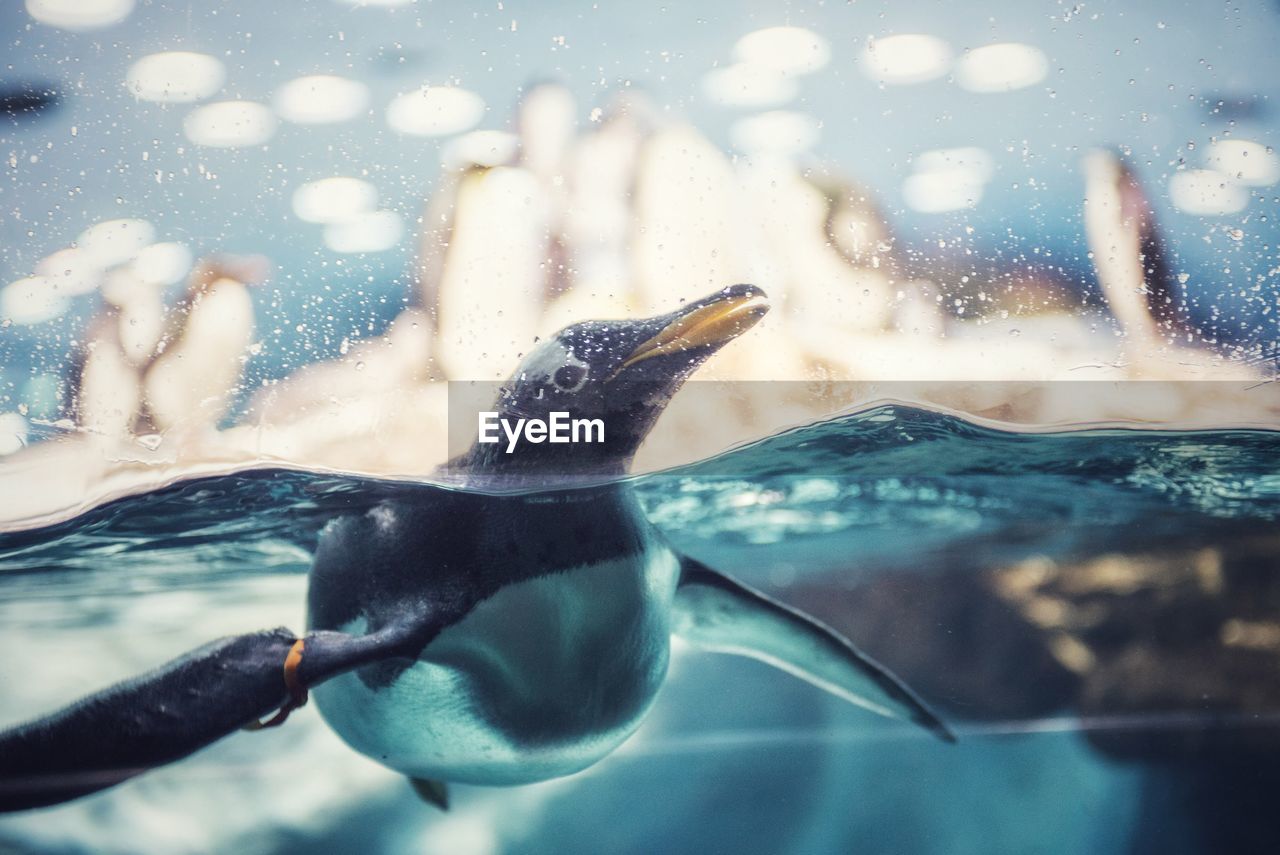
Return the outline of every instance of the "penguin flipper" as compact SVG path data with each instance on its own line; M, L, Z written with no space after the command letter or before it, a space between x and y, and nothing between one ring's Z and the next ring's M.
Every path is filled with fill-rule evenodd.
M423 801L435 806L444 812L449 809L448 787L446 782L420 778L410 777L409 782L416 793Z
M192 651L152 671L89 696L46 717L0 732L0 812L52 805L112 786L151 768L178 760L241 728L253 728L262 716L281 710L270 724L280 724L288 711L305 702L305 689L361 665L403 654L415 641L420 625L392 625L376 633L358 637L336 632L313 632L300 639L284 628L221 639Z
M877 713L916 722L947 742L955 742L955 736L915 693L888 670L856 648L850 641L815 619L723 575L694 560L684 557L674 610L674 632L682 638L705 649L748 656L778 667L854 704Z

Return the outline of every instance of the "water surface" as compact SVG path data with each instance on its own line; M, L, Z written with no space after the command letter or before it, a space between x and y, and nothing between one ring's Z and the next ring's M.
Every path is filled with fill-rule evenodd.
M1275 794L1279 702L1262 689L1246 700L1213 682L1261 683L1280 658L1264 644L1280 613L1276 529L1280 513L1280 434L1263 430L1004 432L928 410L885 406L796 430L683 468L631 480L651 519L682 550L822 616L900 672L956 725L962 743L948 748L896 723L880 721L755 662L677 652L670 679L644 729L614 757L576 777L520 790L458 788L456 809L444 817L416 803L401 781L343 747L308 708L279 733L236 736L170 768L63 808L0 819L0 846L52 851L345 850L356 841L369 851L659 851L1076 852L1144 850L1199 852L1229 831L1254 844L1272 833L1249 806ZM385 500L457 487L270 468L196 479L110 502L57 525L0 534L0 682L0 723L15 722L221 634L282 622L298 627L310 550L326 521ZM1184 683L1202 685L1204 702L1187 703Z

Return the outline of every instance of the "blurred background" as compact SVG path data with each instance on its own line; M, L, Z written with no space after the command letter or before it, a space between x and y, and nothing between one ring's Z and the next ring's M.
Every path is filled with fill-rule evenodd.
M35 0L5 5L3 251L0 255L0 399L6 448L13 451L55 421L98 435L172 436L174 425L295 425L317 406L419 381L502 379L534 339L572 320L654 311L743 279L774 295L772 354L724 358L723 379L1031 379L1188 375L1186 365L1228 356L1266 377L1276 353L1276 156L1271 46L1280 24L1275 6L992 4L979 10L951 5L695 4L644 11L593 4L483 7L405 2L321 2L264 7L99 0ZM255 453L335 466L334 451L283 430L253 435ZM389 452L345 467L419 474L438 462ZM313 362L340 369L268 389ZM1163 349L1173 369L1142 368L1139 357ZM349 449L353 427L328 439Z
M575 320L655 314L739 280L763 286L775 307L763 325L718 355L659 425L639 464L657 470L885 399L927 404L1008 426L1277 427L1280 205L1277 3L734 3L646 4L324 0L209 4L163 0L9 0L0 9L0 532L0 713L7 725L219 635L283 623L299 626L309 539L277 530L278 514L314 520L321 469L424 479L450 452L449 411L462 385L502 380L537 339ZM1056 442L892 407L808 428L798 440L639 484L654 522L690 552L819 615L885 660L959 725L961 744L951 751L864 716L757 664L677 653L670 682L645 729L604 764L566 780L516 790L459 789L452 813L433 813L395 776L344 748L309 708L280 732L231 739L185 763L68 807L0 820L0 851L293 851L1210 852L1272 849L1280 641L1275 434L1246 431ZM303 490L224 479L143 494L174 479L267 463L307 468ZM122 494L133 498L96 516L77 513Z

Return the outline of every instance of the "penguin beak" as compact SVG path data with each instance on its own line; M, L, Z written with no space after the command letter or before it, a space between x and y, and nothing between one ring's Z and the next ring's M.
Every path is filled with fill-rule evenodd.
M717 349L751 328L767 313L769 307L765 293L751 285L739 285L697 302L678 313L654 336L640 344L622 363L615 374L635 364L654 357L688 351L705 349L709 352Z

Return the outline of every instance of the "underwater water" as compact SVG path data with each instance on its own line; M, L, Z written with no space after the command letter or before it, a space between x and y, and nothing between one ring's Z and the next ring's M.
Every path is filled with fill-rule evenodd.
M576 776L520 789L456 788L448 814L419 803L403 779L346 749L308 706L277 732L235 735L191 758L69 805L0 818L0 851L106 851L369 852L1146 852L1273 851L1280 838L1269 812L1280 783L1280 433L1263 430L1087 430L1023 433L996 430L930 410L883 406L788 432L692 465L631 480L652 522L682 551L818 616L895 670L953 725L960 742L948 746L900 722L881 720L757 662L691 652L677 644L668 681L641 730L612 757ZM259 469L189 481L111 502L52 526L0 535L0 726L18 722L224 634L283 624L300 628L310 550L326 522L396 496L458 487L281 469Z

